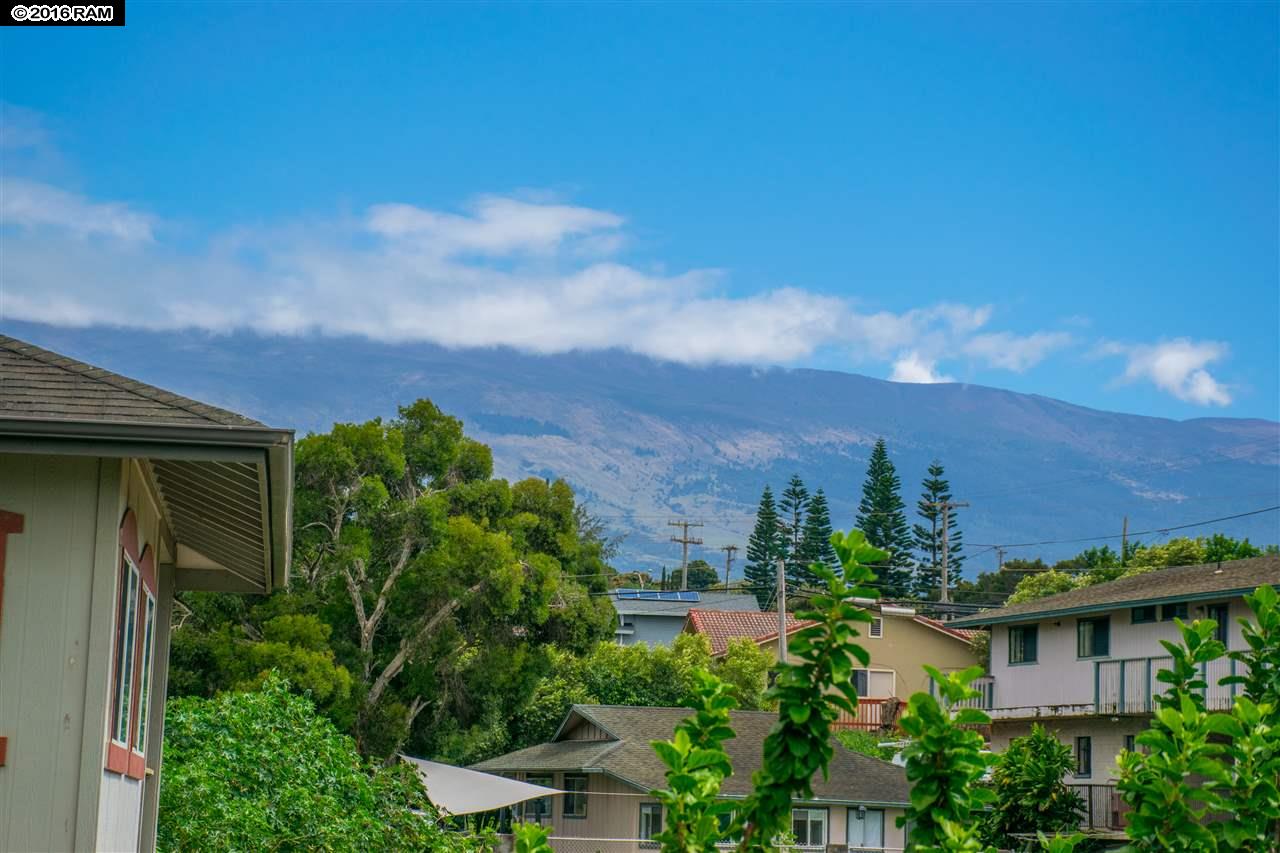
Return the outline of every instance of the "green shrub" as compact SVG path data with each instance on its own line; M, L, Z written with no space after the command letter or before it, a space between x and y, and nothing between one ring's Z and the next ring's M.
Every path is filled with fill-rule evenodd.
M468 851L485 849L478 841L441 830L415 770L404 764L375 769L359 757L353 739L339 733L328 719L317 714L311 701L290 692L286 681L272 673L255 692L227 692L213 699L185 698L171 701L167 708L157 847L162 850L205 851L399 850Z

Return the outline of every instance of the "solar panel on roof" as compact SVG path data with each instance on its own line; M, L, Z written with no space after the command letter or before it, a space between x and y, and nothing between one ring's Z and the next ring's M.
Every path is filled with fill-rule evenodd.
M700 592L691 590L683 591L643 590L631 588L620 588L615 591L618 600L642 600L680 602L691 602L695 603L700 601Z

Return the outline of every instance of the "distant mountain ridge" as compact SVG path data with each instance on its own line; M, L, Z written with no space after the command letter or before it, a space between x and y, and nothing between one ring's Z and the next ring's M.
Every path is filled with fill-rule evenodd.
M793 472L828 494L834 526L850 526L872 443L885 436L911 515L929 460L942 459L956 498L973 504L959 516L970 560L965 574L995 565L989 545L1119 534L1124 515L1135 532L1226 516L1280 503L1280 422L1255 419L1203 418L1179 421L1095 410L1040 396L966 384L912 385L831 371L720 366L694 368L613 351L536 356L501 349L450 350L428 345L385 345L354 338L280 338L59 328L7 322L5 332L154 384L300 431L326 430L332 423L392 415L397 405L424 395L466 422L468 432L493 447L498 475L564 477L613 530L627 534L621 567L657 570L680 560L665 522L678 516L702 519L705 544L696 554L723 566L720 544L745 544L761 488L768 482L778 489ZM1219 530L1263 542L1280 542L1280 513L1270 513L1185 531L1189 536ZM1064 543L1008 551L1007 556L1066 556L1088 543Z

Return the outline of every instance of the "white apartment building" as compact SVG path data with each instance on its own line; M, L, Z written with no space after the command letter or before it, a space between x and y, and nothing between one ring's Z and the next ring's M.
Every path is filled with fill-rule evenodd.
M990 674L977 685L984 694L974 702L992 716L991 747L998 752L1038 722L1074 750L1076 767L1070 781L1086 799L1088 825L1101 830L1123 828L1123 804L1115 793L1116 763L1121 749L1133 749L1135 736L1148 728L1156 697L1167 688L1156 676L1172 662L1160 641L1180 639L1174 620L1216 619L1218 636L1231 651L1244 648L1239 619L1252 615L1242 597L1264 584L1280 585L1280 557L1274 556L1164 569L984 612L949 623L955 627L989 627L991 631ZM1239 687L1218 682L1236 671L1234 662L1224 658L1205 667L1208 708L1228 709Z

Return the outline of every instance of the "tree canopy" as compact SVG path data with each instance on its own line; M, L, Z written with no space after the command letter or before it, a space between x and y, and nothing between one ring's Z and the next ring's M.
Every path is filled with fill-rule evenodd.
M355 737L362 754L384 759L403 748L420 755L471 760L507 745L510 712L550 668L549 645L583 654L610 633L614 613L605 595L612 572L605 561L610 544L577 505L565 482L530 479L513 484L492 477L489 448L464 436L462 424L424 399L401 408L395 420L335 425L330 432L301 439L296 448L294 573L289 588L264 599L183 595L189 614L173 638L173 692L205 695L252 686L269 668L278 668L315 697L321 709Z

